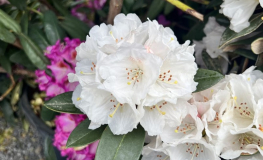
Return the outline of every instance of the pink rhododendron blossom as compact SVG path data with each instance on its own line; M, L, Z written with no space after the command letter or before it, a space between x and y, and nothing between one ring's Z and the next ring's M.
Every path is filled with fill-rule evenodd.
M11 3L7 0L0 0L0 5L9 4Z
M67 140L70 134L79 123L86 119L86 116L84 115L63 114L57 116L55 120L56 128L55 132L55 136L53 145L57 147L61 151L61 155L63 156L67 156L68 158L66 159L71 160L93 160L95 156L96 150L98 143L98 141L95 142L87 146L85 146L84 150L82 147L78 148L66 148L66 146Z
M65 38L63 43L60 40L56 42L56 44L52 46L48 46L45 52L45 56L50 60L51 64L46 67L51 70L52 74L52 76L48 75L44 70L36 70L36 74L37 78L36 82L39 84L39 89L42 91L46 91L47 98L50 98L62 93L74 90L77 84L78 83L69 83L67 79L67 74L70 73L74 72L74 68L76 65L76 52L75 48L80 45L81 41L78 39L74 39L70 40L69 38Z

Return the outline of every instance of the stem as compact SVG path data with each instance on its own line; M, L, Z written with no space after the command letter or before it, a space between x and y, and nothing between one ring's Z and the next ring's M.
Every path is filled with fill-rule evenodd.
M107 22L109 24L113 24L113 21L116 15L120 13L122 7L123 1L124 0L110 0L110 6Z
M193 16L202 21L204 20L204 16L198 12L194 10L194 9L178 0L168 0L166 1L172 4L183 11Z
M32 8L27 7L27 9L37 14L42 17L43 17L43 14L40 12Z
M12 91L15 86L15 82L13 77L10 73L9 77L10 75L11 85L10 86L0 98L0 102L1 101Z
M27 70L21 69L16 69L12 71L14 74L25 76L29 77L34 78L36 77L35 73ZM0 68L0 73L7 73L7 71L1 67Z

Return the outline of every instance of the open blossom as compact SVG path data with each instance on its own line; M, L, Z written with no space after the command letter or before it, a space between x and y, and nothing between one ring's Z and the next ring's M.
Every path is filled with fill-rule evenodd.
M248 21L251 16L254 12L257 5L260 3L261 7L263 5L263 1L261 0L224 0L223 4L222 2L220 13L224 14L226 16L230 19L230 29L236 31L234 32L239 32L244 29L248 27L250 24Z
M82 42L78 39L74 39L70 40L69 38L65 38L63 43L59 39L54 46L48 46L45 52L45 56L50 60L51 64L46 67L51 70L53 76L51 76L44 71L46 70L36 70L35 72L37 76L36 82L39 84L39 89L42 91L46 91L46 94L48 98L50 98L62 93L74 90L77 84L78 83L69 83L67 78L67 74L74 71L73 68L75 67L76 63L76 52L75 48Z
M142 23L138 16L134 14L128 14L127 16L120 14L114 18L114 25L107 25L103 23L99 26L94 26L87 37L86 42L82 43L77 49L77 64L75 69L75 73L68 73L69 82L79 82L80 86L74 92L73 101L76 106L87 115L92 122L90 128L94 129L102 124L109 124L111 131L115 134L125 134L135 129L140 121L144 125L146 130L152 135L159 134L162 130L163 125L153 132L155 125L149 120L160 119L162 124L167 118L167 123L173 124L172 120L168 117L179 118L168 113L174 109L178 97L184 101L191 99L191 94L196 88L197 83L193 79L197 70L197 66L193 55L194 51L194 46L190 46L188 41L182 45L179 44L172 30L159 25L157 21L149 21ZM161 114L165 112L158 107L155 112L148 112L148 108L167 102L169 102L167 109L163 108L167 113L167 115ZM178 112L179 117L184 113Z
M221 68L224 74L225 72L226 74L228 67L228 57L226 53L221 49L219 49L221 37L226 28L222 26L219 25L216 21L215 17L209 17L209 19L206 25L205 24L204 32L206 36L201 40L203 41L194 41L194 42L196 45L196 51L195 55L198 66L199 65L203 68L205 68L205 63L204 65L202 53L204 49L206 49L205 50L211 58L217 58L219 57Z
M93 160L95 157L96 150L98 143L98 141L91 144L90 145L77 148L66 148L66 144L69 136L70 134L79 123L86 119L86 116L84 115L63 114L62 114L58 116L57 116L55 120L56 126L54 140L53 145L57 147L61 151L61 155L63 156L67 156L67 160Z

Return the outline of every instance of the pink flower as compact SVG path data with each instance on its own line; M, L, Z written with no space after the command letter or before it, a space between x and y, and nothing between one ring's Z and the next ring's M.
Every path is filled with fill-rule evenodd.
M7 0L0 0L0 5L9 4L11 3Z
M59 39L56 43L56 44L52 46L48 46L45 53L45 56L50 60L51 64L46 67L51 70L53 76L49 76L44 70L36 70L36 73L35 71L37 77L36 81L39 85L39 89L42 91L46 91L47 98L51 98L57 95L65 92L72 91L74 90L77 84L78 83L69 83L68 81L67 74L70 73L74 73L74 69L76 65L76 52L75 48L80 45L81 41L78 39L74 39L70 40L69 38L65 38L63 44Z
M93 160L95 157L96 150L98 143L98 141L95 142L85 147L84 149L80 148L67 148L65 147L67 142L67 140L70 134L79 123L85 119L86 119L86 116L84 115L63 114L62 114L58 116L57 116L55 120L56 126L55 135L53 145L57 147L61 151L61 155L64 156L68 156L68 160Z

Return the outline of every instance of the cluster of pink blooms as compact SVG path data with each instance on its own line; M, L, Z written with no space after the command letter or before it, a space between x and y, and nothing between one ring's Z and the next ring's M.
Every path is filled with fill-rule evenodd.
M70 134L78 124L82 121L86 119L86 116L84 115L63 114L62 114L58 116L57 116L55 121L56 125L56 127L54 141L53 145L57 147L57 148L61 150L61 155L64 156L68 156L68 160L93 160L95 157L96 150L98 143L98 141L95 142L83 148L84 147L76 148L66 148L65 145L66 147L67 140Z
M74 39L70 40L69 38L65 38L63 42L57 41L55 45L47 47L45 52L45 56L49 59L51 64L46 67L51 70L52 76L47 74L44 70L36 70L35 74L37 77L36 81L39 85L39 89L46 92L47 100L59 94L70 91L73 91L78 84L79 83L69 83L68 81L67 74L73 72L76 65L76 52L75 48L80 45L81 41L78 39ZM79 123L85 119L86 119L86 115L59 114L55 120L56 128L54 137L54 141L53 145L57 147L61 152L61 156L67 156L69 160L92 160L94 159L98 142L96 142L87 146L79 148L66 148L66 143L68 138L70 134Z
M93 26L94 24L92 20L89 20L89 19L86 13L83 13L78 10L81 8L88 8L92 11L96 10L100 10L103 7L107 0L88 0L84 3L80 4L73 8L72 7L71 14L76 17L80 20L86 23L90 26Z

